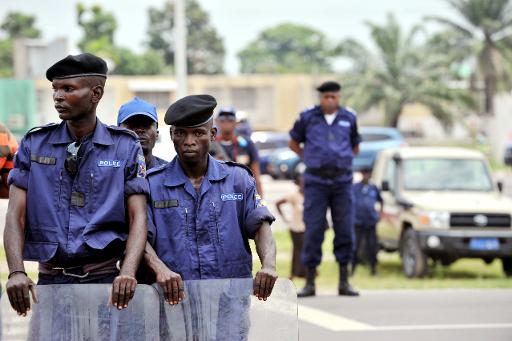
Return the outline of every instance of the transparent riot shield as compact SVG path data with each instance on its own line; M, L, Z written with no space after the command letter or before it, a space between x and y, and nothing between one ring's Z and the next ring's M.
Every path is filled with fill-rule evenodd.
M159 300L157 292L150 286L144 285L138 285L134 296L127 309L121 311L107 304L111 286L106 284L81 284L77 285L53 285L37 286L37 291L39 303L32 305L32 311L25 317L19 317L11 307L6 294L2 296L1 308L2 318L2 340L59 341L106 340L110 341L119 340L157 340L159 336Z
M227 279L225 280L185 281L185 300L178 305L172 306L166 303L159 286L138 285L135 296L127 309L121 311L107 305L111 286L106 284L57 285L37 286L37 292L40 303L32 305L32 311L25 317L19 317L11 307L7 295L2 295L0 310L2 323L2 340L73 341L120 340L124 341L151 340L209 341L218 340L288 340L298 340L297 300L295 288L289 280L278 280L271 296L267 301L259 301L252 294L252 279Z
M158 285L153 285L160 292L161 306L160 340L185 341L205 341L280 340L298 340L297 298L295 288L289 280L278 280L270 297L267 301L259 301L253 294L253 281L248 279L202 280L185 282L185 291L186 297L180 304L172 306L165 302L162 292Z

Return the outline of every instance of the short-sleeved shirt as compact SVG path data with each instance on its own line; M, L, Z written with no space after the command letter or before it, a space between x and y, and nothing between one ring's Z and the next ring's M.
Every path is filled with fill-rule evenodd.
M151 159L149 164L146 165L148 170L153 168L162 166L168 163L169 162L156 156L152 155Z
M259 161L259 154L257 149L253 142L250 138L245 136L239 135L235 139L226 141L226 140L219 139L218 142L223 149L226 153L230 161L236 162L244 165L249 166L253 163Z
M22 140L14 161L14 167L9 176L9 183L27 191L26 231L23 255L25 260L37 261L58 266L71 266L118 257L123 254L128 233L128 223L126 215L126 197L133 194L149 194L148 185L145 179L145 164L141 146L135 134L123 128L103 125L98 119L93 134L81 141L79 152L79 169L76 175L69 174L65 167L65 161L68 156L67 146L73 142L65 121L33 129L27 133Z
M290 137L294 140L300 143L304 143L304 162L307 169L342 169L349 170L352 168L353 150L362 141L358 131L356 113L350 109L344 107L340 107L332 124L328 124L325 118L320 106L316 106L301 113L290 132ZM336 180L348 182L352 180L352 175L350 171L340 176ZM306 181L314 177L306 171L305 178Z
M257 193L254 179L246 167L230 162L219 161L209 156L208 169L198 193L182 169L177 155L168 165L150 170L147 177L151 193L148 205L148 230L149 239L160 259L172 270L179 273L183 279L245 278L252 276L252 256L248 240L254 237L264 221L272 223L275 219Z
M10 172L14 165L13 159L16 152L18 148L18 144L15 138L8 129L7 127L0 123L0 176Z
M353 186L355 214L355 225L370 227L375 225L379 220L379 214L376 209L376 204L383 202L379 190L375 184L359 182Z

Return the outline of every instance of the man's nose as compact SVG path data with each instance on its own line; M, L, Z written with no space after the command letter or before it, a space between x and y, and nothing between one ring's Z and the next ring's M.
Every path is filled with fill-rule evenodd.
M54 91L53 96L54 101L62 101L64 98L63 92L59 90L55 90L57 91Z
M194 134L187 134L185 138L184 144L185 143L187 145L194 145L196 144L196 140Z

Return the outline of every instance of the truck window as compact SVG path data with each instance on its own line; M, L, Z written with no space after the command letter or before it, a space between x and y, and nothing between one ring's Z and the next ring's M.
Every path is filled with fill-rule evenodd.
M393 191L395 190L395 174L396 164L393 159L388 159L386 163L385 173L383 179L383 180L388 182L390 190Z

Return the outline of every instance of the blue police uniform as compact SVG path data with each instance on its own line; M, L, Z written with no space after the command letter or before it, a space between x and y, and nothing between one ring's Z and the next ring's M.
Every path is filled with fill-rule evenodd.
M376 231L376 225L380 218L378 212L375 207L377 203L382 203L380 192L376 185L370 183L366 184L362 182L353 185L353 190L355 202L355 221L356 243L357 248L354 257L354 268L357 264L357 258L364 239L366 242L366 251L370 265L374 267L378 261L376 257L378 250Z
M316 106L301 113L290 132L291 139L304 144L304 160L306 167L304 178L305 189L304 220L306 227L302 257L303 264L309 268L315 268L320 264L322 255L321 247L324 237L326 211L330 206L333 222L333 227L335 232L334 245L334 254L338 263L345 265L351 262L354 242L353 227L352 165L353 149L362 141L358 132L355 112L344 107L340 107L332 124L328 125L320 106Z
M266 206L263 205L256 191L255 182L248 169L235 163L218 161L209 155L208 170L201 185L200 192L196 191L180 165L178 157L165 166L152 169L147 176L149 182L151 201L148 205L149 227L149 239L159 258L172 270L180 274L184 280L226 278L244 278L252 276L252 258L248 239L254 238L263 221L272 223L275 219Z
M65 121L58 124L51 124L30 130L22 140L15 158L15 167L9 177L9 183L27 191L26 232L23 254L24 260L35 261L51 266L71 267L103 261L114 258L119 258L123 255L128 232L128 224L126 216L126 197L132 194L150 194L145 175L145 165L142 150L135 134L123 128L105 125L97 120L94 133L82 139L80 148L82 152L77 175L73 176L67 172L64 165L67 157L66 147L73 142Z

